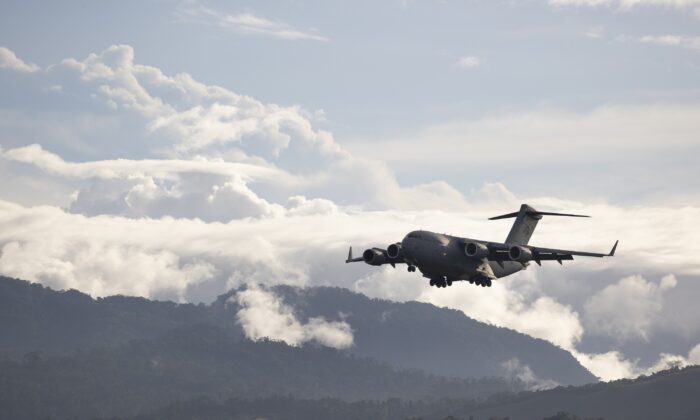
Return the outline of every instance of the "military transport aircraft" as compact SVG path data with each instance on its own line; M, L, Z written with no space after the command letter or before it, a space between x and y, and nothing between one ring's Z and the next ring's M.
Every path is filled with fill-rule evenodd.
M538 211L524 203L518 212L493 217L488 220L495 220L516 217L505 243L485 241L458 237L426 231L413 231L407 234L402 241L389 245L386 250L379 248L371 248L364 251L361 258L353 258L351 246L346 263L363 261L372 266L407 264L409 272L415 272L417 267L425 277L430 279L430 285L440 287L451 286L454 281L467 281L478 286L491 287L492 281L525 269L532 260L541 266L541 261L556 261L573 260L573 256L598 257L614 256L618 241L614 245L608 254L575 251L536 247L527 245L539 220L545 215L552 216L585 217L589 216Z

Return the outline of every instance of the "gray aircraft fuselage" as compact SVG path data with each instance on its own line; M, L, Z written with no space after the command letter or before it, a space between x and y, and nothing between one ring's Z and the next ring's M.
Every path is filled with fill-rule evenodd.
M401 242L401 247L407 264L417 267L426 278L439 278L443 276L452 281L473 279L477 277L477 268L483 265L482 259L474 258L467 258L464 252L464 244L471 242L484 243L480 241L420 230L411 232L405 236ZM502 261L501 264L493 261L487 263L495 277L500 278L525 269L527 265L512 261Z

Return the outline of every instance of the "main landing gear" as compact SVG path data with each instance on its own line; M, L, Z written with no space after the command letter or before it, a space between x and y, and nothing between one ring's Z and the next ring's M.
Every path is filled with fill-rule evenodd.
M491 287L492 285L492 280L488 278L477 278L475 279L470 279L469 282L470 284L474 284L477 286L487 287Z
M452 285L452 280L447 278L443 276L444 277L438 278L431 278L430 280L430 284L431 286L435 286L439 288L444 288Z

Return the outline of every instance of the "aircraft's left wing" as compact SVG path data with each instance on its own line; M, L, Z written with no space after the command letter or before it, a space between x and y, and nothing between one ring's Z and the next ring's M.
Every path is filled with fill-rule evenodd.
M542 261L552 260L560 263L564 260L573 260L574 256L597 257L610 257L614 256L617 246L619 241L616 241L609 253L598 253L558 249L529 246L527 245L513 245L489 243L488 247L493 251L487 259L494 261L506 261L511 260L522 261L526 261L530 260L535 261L538 265ZM515 258L513 254L523 254L524 249L532 255L528 256L523 255L523 259Z

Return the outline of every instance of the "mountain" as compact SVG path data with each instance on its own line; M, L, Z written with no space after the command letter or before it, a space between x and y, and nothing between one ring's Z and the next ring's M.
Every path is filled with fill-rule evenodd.
M570 353L543 340L533 338L509 329L492 326L469 318L459 311L417 302L400 303L368 298L345 289L324 287L302 289L286 286L278 286L273 289L288 304L293 307L298 318L304 321L308 318L322 316L328 319L337 319L339 313L343 314L343 319L351 325L354 331L354 345L352 351L357 355L382 360L400 367L421 369L438 375L466 377L511 376L514 362L522 368L529 368L540 381L551 381L565 385L579 385L598 381L593 375L579 364ZM237 292L233 291L219 297L214 306L227 305L233 312L238 310L235 300L230 297Z
M130 416L178 402L204 397L213 401L222 401L229 398L249 399L282 395L297 398L338 398L348 401L367 399L383 400L394 397L409 399L428 399L435 395L457 398L483 399L491 395L516 392L523 389L522 384L498 378L472 380L443 378L417 371L398 370L382 362L356 357L336 350L318 346L292 347L280 342L264 341L255 342L232 335L220 327L202 324L179 327L159 337L143 340L134 340L125 345L81 351L69 356L43 357L36 353L29 353L20 361L0 361L0 418L20 420L52 417L57 418Z
M264 418L279 420L290 420L318 418L331 418L337 420L370 419L391 419L458 420L462 419L531 420L683 420L700 419L700 365L680 369L675 369L636 379L594 384L578 387L561 387L547 391L525 392L515 396L496 396L483 403L461 399L443 399L428 401L407 401L392 399L380 402L374 401L350 402L332 399L314 400L304 400L282 397L248 400L233 399L223 402L216 402L209 399L199 399L178 403L149 412L133 420L162 419L174 420L196 418L203 420Z
M511 378L519 376L512 366L530 370L539 381L571 385L593 382L597 380L567 352L549 343L508 329L496 327L470 319L460 312L415 302L399 303L369 298L344 289L326 287L302 289L279 285L271 290L293 308L299 320L320 316L335 320L342 314L353 329L354 345L347 351L358 357L372 358L402 369L419 369L431 374L463 378L504 377ZM0 277L0 356L18 361L25 353L39 351L49 356L69 354L74 351L121 345L133 340L146 339L162 335L178 327L197 325L209 325L219 327L232 337L243 338L243 332L237 320L238 304L234 298L238 290L232 290L209 305L177 304L170 302L156 302L141 298L117 296L96 299L74 290L60 292L23 281Z

